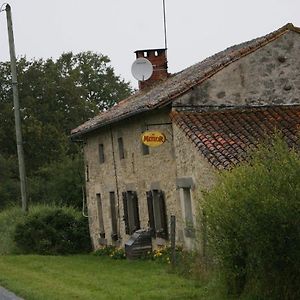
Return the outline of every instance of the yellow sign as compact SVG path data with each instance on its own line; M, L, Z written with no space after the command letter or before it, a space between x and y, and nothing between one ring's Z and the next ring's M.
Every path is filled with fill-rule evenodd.
M156 131L147 131L143 133L141 137L142 141L142 143L150 147L156 147L161 145L166 141L166 137L162 132Z

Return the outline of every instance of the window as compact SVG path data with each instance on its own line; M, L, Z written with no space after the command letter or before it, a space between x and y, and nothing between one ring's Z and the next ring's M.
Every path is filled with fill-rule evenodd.
M191 190L189 187L186 187L182 188L182 197L184 214L185 224L185 233L186 237L194 237L195 233L193 217L192 203L191 194Z
M160 190L153 190L146 193L147 197L148 210L149 222L149 226L153 236L156 237L165 238L163 239L168 239L168 235L167 216L166 209L164 192Z
M150 153L149 148L149 147L142 142L141 145L142 154L144 155L148 155ZM143 132L147 131L147 127L143 125L141 128L141 132L143 133Z
M99 152L99 159L100 165L102 162L103 164L105 160L104 151L104 146L103 144L99 144L98 148Z
M101 195L102 194L98 193L96 195L97 212L99 225L100 238L105 238L105 232L104 228L103 213L102 202Z
M148 155L150 153L149 148L148 146L143 143L142 144L142 154L144 155Z
M122 192L123 197L123 201L124 215L123 219L125 223L125 228L126 234L132 234L140 228L139 210L138 203L137 193L133 191Z
M119 136L118 141L119 155L120 159L124 159L125 157L125 153L124 148L123 139L124 138L120 137Z
M186 238L187 237L195 237L194 221L193 214L192 200L191 189L195 187L194 179L191 177L181 177L176 179L176 183L177 187L180 191L180 199L182 211L182 216L185 222L185 229L184 229Z
M186 227L193 227L193 219L192 210L191 195L190 188L183 188L183 195L184 207L185 219Z
M109 195L110 200L111 218L111 224L112 228L111 237L113 241L114 241L118 240L117 225L117 220L116 205L115 192L110 192Z

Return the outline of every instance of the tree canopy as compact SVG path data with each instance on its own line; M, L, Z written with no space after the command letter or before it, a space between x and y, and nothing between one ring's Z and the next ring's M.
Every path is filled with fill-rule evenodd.
M79 147L69 140L70 130L102 111L107 109L131 94L132 90L129 84L116 75L108 57L101 54L90 52L84 52L77 54L70 52L61 55L57 60L49 59L35 59L29 60L25 57L19 58L17 62L18 81L26 168L29 182L38 177L40 182L47 170L54 172L53 164L59 170L58 164L66 160L75 159L79 152ZM9 62L0 63L0 76L1 80L0 93L0 169L8 171L0 173L0 207L7 201L13 201L17 193L7 192L14 186L17 179L16 172L17 161L14 120L11 81L10 66ZM4 196L1 192L2 190L6 191ZM65 165L73 166L69 162ZM34 195L39 194L34 191Z

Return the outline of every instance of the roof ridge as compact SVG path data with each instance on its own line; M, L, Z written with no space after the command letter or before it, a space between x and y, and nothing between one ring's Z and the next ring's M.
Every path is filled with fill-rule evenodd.
M239 53L236 55L230 54L230 59L226 62L219 64L219 68L213 69L205 74L203 77L189 85L186 86L185 89L175 94L168 98L170 102L174 99L184 94L191 88L203 82L217 73L232 63L238 60L243 57L248 55L261 48L265 46L271 42L277 39L288 31L291 30L300 33L300 28L296 27L291 23L287 23L287 24L276 30L263 36L231 46L222 51L216 53L200 62L197 63L181 71L183 72L210 59L211 58L215 57L219 54L238 46L260 40L265 38L265 41L259 42L255 45L247 48L243 50L234 50ZM222 61L222 57L216 60L218 61ZM157 106L161 106L159 102Z
M186 68L151 88L151 89L137 92L125 99L106 111L79 126L70 132L73 137L84 134L106 125L125 119L129 117L143 112L148 111L168 105L176 98L186 93L193 87L202 83L229 65L263 47L270 43L289 31L300 33L300 28L296 27L291 23L287 23L279 29L260 37L232 46L209 57L191 66Z

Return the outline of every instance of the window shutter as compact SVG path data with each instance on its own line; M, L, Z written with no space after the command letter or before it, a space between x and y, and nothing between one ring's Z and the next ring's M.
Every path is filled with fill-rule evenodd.
M129 234L129 228L128 211L127 199L128 200L127 194L126 192L122 192L123 204L124 214L123 219L125 223L125 230L126 234Z
M133 231L137 231L136 230L140 229L140 222L139 213L138 200L137 193L135 192L133 192L132 198L134 210L134 221L135 227Z
M149 222L148 222L150 230L152 236L156 236L155 221L154 217L153 200L153 195L151 191L147 191L146 194L147 200L148 212Z
M160 235L159 233L159 237L166 239L168 239L168 228L167 217L166 208L164 192L163 191L159 191L159 202L161 222L163 230L163 231Z
M110 192L109 195L110 199L111 215L111 220L112 230L111 235L113 241L118 240L117 225L117 220L116 207L115 194L114 192Z

